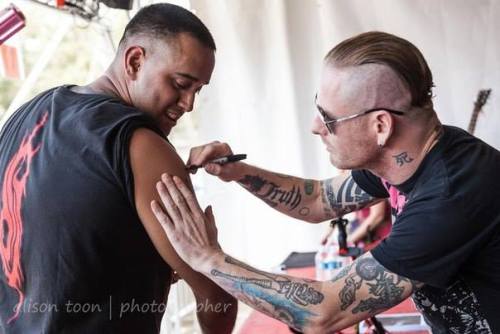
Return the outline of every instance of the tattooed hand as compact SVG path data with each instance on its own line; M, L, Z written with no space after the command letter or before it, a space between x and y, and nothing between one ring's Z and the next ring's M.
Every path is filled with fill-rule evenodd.
M212 257L223 252L217 240L217 231L213 214L210 206L203 212L193 194L177 175L173 177L166 174L162 174L162 181L157 183L157 189L166 210L165 212L156 201L151 201L151 207L153 212L165 231L172 245L178 254L185 262L196 270L200 270L203 265L207 265Z
M208 162L212 160L233 154L232 150L228 144L216 141L211 143L196 147L191 148L189 157L186 165L191 174L195 174L198 169L189 169L190 166L203 166L206 172L217 177L226 182L233 181L242 177L241 167L245 164L238 162L230 163L222 165Z

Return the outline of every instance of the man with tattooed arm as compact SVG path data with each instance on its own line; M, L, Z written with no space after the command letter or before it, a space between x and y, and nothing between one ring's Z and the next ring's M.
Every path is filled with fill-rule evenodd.
M390 235L375 248L338 273L332 281L320 282L264 272L244 264L224 253L219 245L211 206L202 211L192 194L179 178L164 174L157 186L165 209L153 200L152 209L178 253L191 266L243 302L305 333L331 333L390 308L411 296L434 333L500 333L500 318L498 314L500 295L500 181L496 174L500 164L500 152L460 129L441 124L433 108L432 95L432 74L420 51L408 41L387 33L369 32L347 39L336 46L325 56L319 90L314 100L319 114L314 120L313 131L325 145L333 165L352 172L327 180L309 180L277 174L240 162L220 166L207 161L233 153L228 145L216 142L192 149L188 164L203 165L206 171L225 181L234 181L281 213L312 223L318 223L379 202L383 198L390 198L394 221Z

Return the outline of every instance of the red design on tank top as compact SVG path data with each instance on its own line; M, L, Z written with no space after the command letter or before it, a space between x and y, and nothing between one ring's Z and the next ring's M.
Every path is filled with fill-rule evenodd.
M14 315L6 322L9 323L18 317L20 312L21 306L24 301L24 293L23 289L24 277L21 262L21 251L23 231L23 223L21 211L23 201L26 196L26 185L30 171L31 161L39 150L41 145L33 146L34 138L43 127L48 118L48 112L46 112L30 133L24 137L18 150L11 159L7 166L3 179L3 183L1 192L2 206L0 213L0 256L5 277L8 285L16 291L18 295L18 302L14 308Z

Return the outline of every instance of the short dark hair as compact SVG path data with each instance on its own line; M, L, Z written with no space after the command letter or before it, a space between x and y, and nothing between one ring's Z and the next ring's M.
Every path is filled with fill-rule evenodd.
M433 81L432 74L425 59L420 51L413 44L406 40L391 34L375 31L363 33L348 39L340 43L326 54L325 61L339 67L357 66L372 63L386 65L396 72L401 79L406 83L411 94L412 99L411 104L418 107L432 107L432 93Z
M136 14L128 23L125 28L123 35L119 43L119 47L123 45L129 37L133 36L140 35L156 38L163 38L168 39L174 37L178 34L183 33L187 33L195 38L205 46L215 51L216 47L215 42L209 30L199 18L191 12L182 7L172 4L160 3L147 6L142 8Z

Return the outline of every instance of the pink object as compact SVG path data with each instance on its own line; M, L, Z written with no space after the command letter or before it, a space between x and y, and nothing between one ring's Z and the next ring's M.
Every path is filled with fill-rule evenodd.
M390 197L390 202L392 209L397 213L395 214L400 214L402 211L407 201L407 200L406 196L402 193L395 187L389 184L389 182L384 179L382 179L382 183L389 193Z
M25 18L21 11L17 7L10 3L10 6L0 12L0 45L2 44L9 38L24 27L25 27Z

